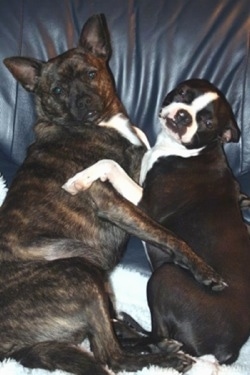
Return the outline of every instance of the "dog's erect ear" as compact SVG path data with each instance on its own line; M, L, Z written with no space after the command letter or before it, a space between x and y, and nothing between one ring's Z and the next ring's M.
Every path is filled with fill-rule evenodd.
M26 90L33 92L36 86L36 84L41 72L41 69L44 63L42 61L30 58L20 57L12 57L4 59L4 63L10 71L17 81L19 81Z
M82 29L79 42L79 46L85 49L89 53L91 53L98 57L108 60L111 54L111 47L109 33L105 17L102 13L98 15L95 15L88 19Z

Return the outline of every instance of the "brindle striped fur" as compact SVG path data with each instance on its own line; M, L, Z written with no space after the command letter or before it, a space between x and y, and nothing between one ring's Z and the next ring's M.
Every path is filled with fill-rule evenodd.
M192 361L180 352L140 355L126 353L120 346L114 333L110 318L108 298L104 286L108 274L119 261L129 234L133 234L160 247L173 262L189 269L200 282L211 285L222 285L222 280L200 259L192 253L188 246L153 221L144 213L117 194L108 183L95 183L88 191L72 196L61 188L68 178L88 166L103 158L115 159L136 181L139 173L141 158L145 150L144 145L134 145L113 128L97 125L102 121L107 121L116 113L125 113L122 105L117 97L107 63L110 53L110 43L104 17L99 14L89 19L83 28L78 47L68 51L45 63L35 59L16 57L5 59L5 64L17 80L28 90L35 94L38 118L35 128L36 141L28 148L27 156L10 188L6 199L0 211L0 358L17 358L24 366L45 368L52 370L57 368L77 374L107 374L102 365L108 364L115 372L123 369L134 371L150 364L159 364L163 366L172 366L181 371L188 369ZM77 346L85 337L89 337L95 360Z

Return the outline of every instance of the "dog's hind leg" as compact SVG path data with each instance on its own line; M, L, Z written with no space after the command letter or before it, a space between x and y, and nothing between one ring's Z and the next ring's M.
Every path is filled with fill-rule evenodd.
M93 356L82 349L69 343L57 342L50 341L52 342L44 342L28 347L21 349L13 354L11 357L16 360L24 366L30 368L40 368L52 371L59 369L76 375L107 375L112 373L96 362ZM187 356L180 352L167 355L163 354L160 355L156 354L146 355L148 354L139 355L125 354L123 357L123 364L121 361L122 357L116 364L114 359L111 365L113 371L137 371L152 364L153 365L158 365L162 367L171 367L181 372L186 372L192 365L194 363L191 357Z
M47 341L49 342L44 342L38 343L29 347L25 347L13 353L11 357L26 367L31 368L42 368L47 370L54 371L58 369L78 375L107 375L111 373L98 363L96 361L92 355L78 346L65 342Z
M78 375L87 375L95 373L103 375L108 373L101 366L108 365L113 371L136 371L150 365L159 365L163 367L174 367L178 370L184 371L192 365L193 360L184 354L175 351L149 354L128 353L121 348L114 332L110 317L108 296L105 290L104 282L105 280L101 272L93 266L87 264L85 260L79 257L75 257L47 262L6 262L0 270L1 307L0 324L0 359L9 358L15 358L27 367L52 370L57 368ZM94 355L94 360L77 346L85 337L89 338L91 348ZM8 285L1 289L4 279L6 283L6 275L8 275Z
M110 319L108 297L105 290L103 277L101 272L81 258L58 259L54 261L10 262L5 262L0 270L0 285L2 285L8 274L8 285L5 284L5 288L0 287L1 296L0 301L1 306L0 323L0 359L13 358L19 361L26 367L53 370L58 368L71 373L85 375L93 373L103 375L109 373L100 366L110 362L110 358L121 358L121 350L113 331ZM89 337L95 360L77 346L85 337Z

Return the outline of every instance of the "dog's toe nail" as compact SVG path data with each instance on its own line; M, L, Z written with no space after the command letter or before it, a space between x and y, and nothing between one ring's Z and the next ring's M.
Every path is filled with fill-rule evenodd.
M225 289L227 286L228 288L228 284L226 282L222 281L223 282L217 283L212 285L212 290L215 291L221 291Z

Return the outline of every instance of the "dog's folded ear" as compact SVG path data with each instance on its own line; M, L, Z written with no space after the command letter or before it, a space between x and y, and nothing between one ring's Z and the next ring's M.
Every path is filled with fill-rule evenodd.
M234 142L238 142L239 140L239 130L236 131L236 129L231 127L227 129L223 132L221 139L222 137L222 142L225 143Z
M102 14L91 16L84 25L80 37L79 42L79 46L85 49L89 53L93 54L98 57L104 58L107 61L110 57L111 53L111 49L110 38L105 16Z
M223 93L217 89L218 94L220 99L219 100L220 107L219 116L219 120L221 124L221 132L220 136L222 143L237 142L239 141L240 135L240 130L237 123L231 106L227 99Z
M230 116L227 120L226 124L222 133L221 138L223 143L234 142L238 142L239 140L240 135L240 131L236 121L230 107Z
M12 57L4 59L4 63L9 70L12 74L22 85L27 91L34 92L37 82L39 75L40 77L42 67L44 63L39 60L31 58L19 57Z

